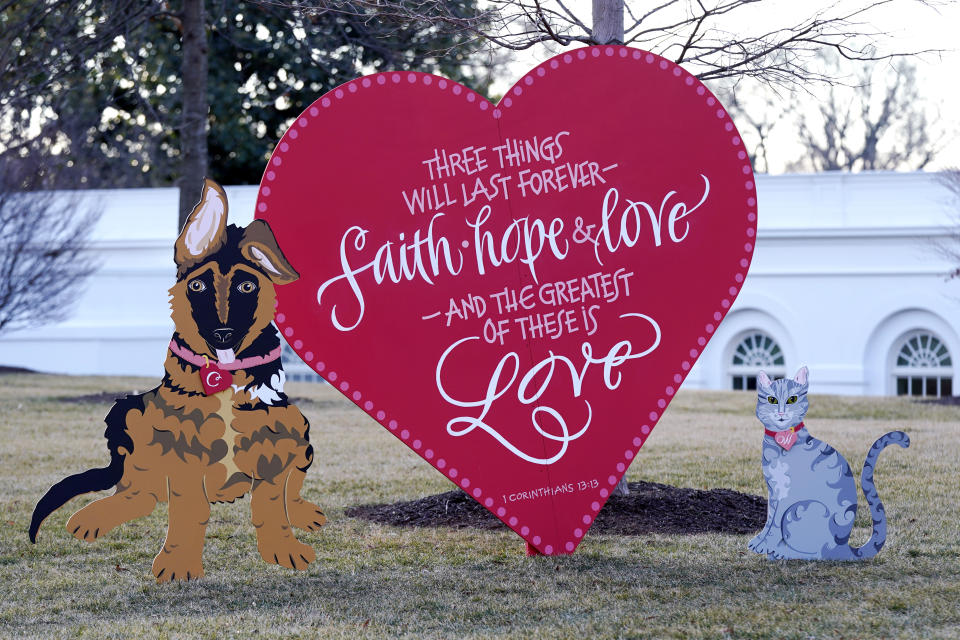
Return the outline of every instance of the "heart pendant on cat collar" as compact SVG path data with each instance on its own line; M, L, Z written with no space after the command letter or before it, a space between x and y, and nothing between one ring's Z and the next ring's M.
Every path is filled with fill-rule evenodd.
M777 432L765 429L765 434L773 437L777 444L787 451L789 451L798 439L796 432L804 427L803 423L800 424L787 430Z

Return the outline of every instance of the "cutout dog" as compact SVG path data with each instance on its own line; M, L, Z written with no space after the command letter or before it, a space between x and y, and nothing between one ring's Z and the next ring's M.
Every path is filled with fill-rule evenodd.
M205 179L201 202L194 208L175 244L177 282L170 290L175 332L168 347L162 383L148 392L119 399L105 418L110 465L67 477L49 489L35 507L28 535L33 543L44 519L78 494L115 488L114 494L88 504L70 517L66 529L80 540L93 541L124 522L150 514L158 502L169 501L169 520L166 539L151 568L159 582L203 577L202 553L211 502L232 502L249 492L258 550L265 561L303 571L315 558L313 548L296 540L290 527L316 531L326 520L320 508L299 495L314 454L308 438L309 423L283 392L285 376L280 361L280 336L272 322L275 310L275 286L293 282L300 277L283 255L267 222L256 220L243 229L227 223L227 198L219 184Z

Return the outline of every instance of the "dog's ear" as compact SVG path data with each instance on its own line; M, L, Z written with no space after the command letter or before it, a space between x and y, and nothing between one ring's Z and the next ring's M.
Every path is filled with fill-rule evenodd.
M227 199L223 189L213 180L205 179L200 202L194 208L187 220L175 244L175 262L180 269L196 263L220 249L226 241Z
M282 285L296 281L300 276L287 260L280 249L274 235L267 222L258 219L253 221L244 229L244 233L240 243L240 249L243 256L261 267L275 284Z

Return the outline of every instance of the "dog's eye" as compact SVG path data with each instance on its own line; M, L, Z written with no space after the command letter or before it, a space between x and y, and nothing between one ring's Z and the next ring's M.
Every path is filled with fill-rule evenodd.
M190 281L188 285L189 290L195 292L200 292L205 290L206 286L204 282L199 279L195 279Z
M247 294L251 293L257 289L257 285L251 281L245 281L236 286L239 292Z
M769 404L777 404L777 399L773 396L768 396L767 400Z

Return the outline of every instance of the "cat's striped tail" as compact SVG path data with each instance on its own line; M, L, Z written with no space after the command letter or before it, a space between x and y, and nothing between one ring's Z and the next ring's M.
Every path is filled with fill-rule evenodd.
M883 546L886 540L886 533L887 523L884 507L876 488L873 478L874 467L881 451L890 444L896 444L904 448L908 447L910 443L909 435L901 431L893 431L882 436L873 444L866 457L861 476L861 488L868 503L873 523L872 537L860 548L851 548L854 558L865 559L875 556Z

